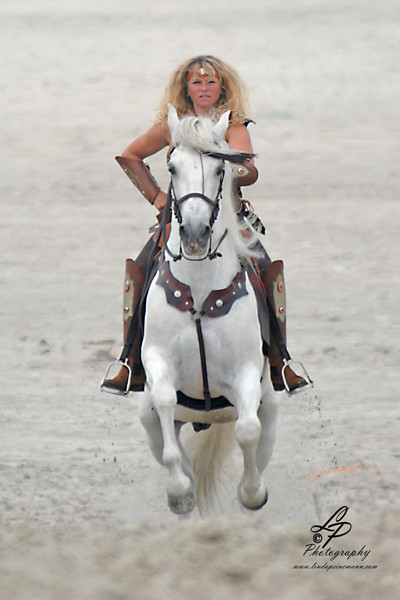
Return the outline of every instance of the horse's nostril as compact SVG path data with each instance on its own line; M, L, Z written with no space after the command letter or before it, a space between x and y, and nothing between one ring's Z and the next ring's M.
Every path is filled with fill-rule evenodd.
M182 241L184 244L188 244L189 240L189 236L184 226L182 224L180 227L180 237Z
M210 236L211 230L211 229L209 226L205 226L199 236L199 242L205 244L203 243L207 243Z

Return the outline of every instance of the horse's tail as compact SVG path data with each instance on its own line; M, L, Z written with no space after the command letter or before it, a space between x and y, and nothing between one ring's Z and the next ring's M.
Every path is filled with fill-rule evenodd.
M204 516L210 513L215 508L218 501L218 492L223 488L224 480L228 480L230 463L229 459L235 446L234 427L235 422L222 424L214 424L207 430L196 433L192 432L185 441L185 447L192 461L196 484L197 506L200 514Z

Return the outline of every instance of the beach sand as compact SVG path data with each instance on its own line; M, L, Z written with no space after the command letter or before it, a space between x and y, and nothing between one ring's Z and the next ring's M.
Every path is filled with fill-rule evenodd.
M236 0L160 2L71 0L66 4L44 0L4 0L0 8L1 82L1 299L0 599L5 600L240 598L393 598L398 587L399 525L399 320L399 138L398 80L399 7L394 0L371 3L355 0L320 3L315 0L254 0L249 7ZM249 126L261 179L245 192L267 227L265 245L272 259L284 259L287 285L289 350L303 361L315 382L314 390L291 398L282 393L275 453L265 473L270 499L266 507L253 516L240 514L234 494L241 470L234 471L219 515L182 521L168 511L165 494L166 472L153 460L137 415L137 396L122 398L101 393L99 385L108 363L119 355L121 344L121 301L125 257L137 255L156 217L113 160L133 138L151 125L161 93L173 68L187 57L201 53L212 53L236 67L248 87L256 125ZM343 558L342 563L377 566L373 573L357 568L301 573L293 566L314 562L302 552L311 539L310 526L323 523L341 506L347 506L352 532L331 542L339 550L370 548L367 560ZM167 185L164 152L148 160L162 188Z

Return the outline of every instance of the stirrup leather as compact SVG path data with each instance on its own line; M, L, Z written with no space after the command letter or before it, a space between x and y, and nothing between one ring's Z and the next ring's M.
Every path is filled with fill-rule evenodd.
M291 358L287 359L283 359L283 366L281 370L281 374L285 389L289 396L291 396L302 392L309 388L313 388L314 384L304 366L300 361ZM294 364L299 365L302 371L302 375L298 375L295 370L294 372L296 375L303 378L305 382L305 385L302 385L291 390L290 389L286 379L285 372L286 369Z
M125 396L129 393L130 389L132 374L132 370L128 363L128 358L124 361L118 360L113 362L109 364L100 386L101 391L110 393L116 395ZM128 375L126 384L125 389L106 385L107 377L110 371L114 365L119 365L121 369L124 367L128 370Z

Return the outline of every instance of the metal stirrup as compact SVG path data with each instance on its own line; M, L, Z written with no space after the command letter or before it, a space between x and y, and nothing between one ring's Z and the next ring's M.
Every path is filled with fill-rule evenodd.
M300 361L291 358L287 359L283 358L283 366L281 370L281 374L285 389L289 396L302 392L310 387L314 387L314 384L304 366ZM302 377L306 383L291 390L290 389L286 379L285 372L286 368L287 368L294 364L299 365L301 368L303 373ZM299 377L300 377L294 370L293 372Z
M128 358L124 361L118 360L111 363L108 366L105 374L100 386L101 391L106 392L117 395L125 396L129 393L130 389L131 380L132 372L131 368L128 363ZM110 371L114 365L119 365L121 368L124 367L128 370L128 376L126 385L124 390L116 387L109 386L104 384Z

